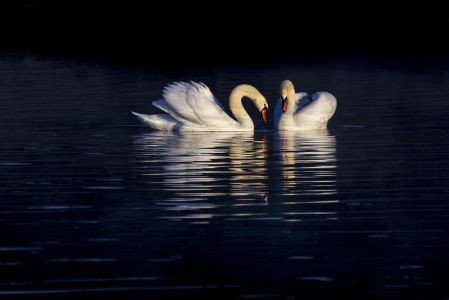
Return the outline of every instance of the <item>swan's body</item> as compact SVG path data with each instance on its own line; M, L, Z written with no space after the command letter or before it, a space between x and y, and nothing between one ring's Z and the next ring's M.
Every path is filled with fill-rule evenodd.
M197 131L254 131L254 124L250 117L243 107L242 102L242 97L247 97L252 100L261 113L265 122L268 104L264 96L255 88L249 85L240 85L234 88L229 97L229 103L231 111L237 120L230 117L224 110L220 102L216 99L207 86L201 83L189 82L176 82L165 87L163 91L163 99L158 100L153 102L153 105L167 113L163 114L144 115L132 112L135 116L154 129L164 131L176 131L180 132Z
M326 129L329 119L331 119L335 112L337 105L336 98L331 94L327 92L315 92L309 99L307 93L295 93L294 86L290 81L287 80L281 83L281 99L278 100L275 107L274 116L274 127L278 130L307 130Z

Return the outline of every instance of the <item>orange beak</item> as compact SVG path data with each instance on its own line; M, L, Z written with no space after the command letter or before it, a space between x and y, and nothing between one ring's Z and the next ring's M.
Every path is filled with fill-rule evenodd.
M264 104L264 107L261 111L261 115L263 120L266 126L267 122L267 118L268 110L266 106Z
M285 113L287 109L287 97L284 99L282 99L282 112Z

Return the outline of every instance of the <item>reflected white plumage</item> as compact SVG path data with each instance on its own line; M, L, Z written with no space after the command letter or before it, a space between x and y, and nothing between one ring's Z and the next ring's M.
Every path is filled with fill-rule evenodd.
M245 84L240 85L234 88L229 97L229 101L230 109L237 121L230 117L224 110L222 105L205 84L192 82L177 82L167 85L163 91L163 98L152 103L167 114L159 114L147 115L131 112L146 124L156 130L185 132L188 131L254 131L254 123L242 105L242 98L247 97L251 100L261 113L265 123L268 109L268 104L265 98L255 87Z
M296 93L292 81L286 80L281 83L281 99L278 100L275 107L274 116L274 128L281 131L284 130L307 130L326 129L328 121L331 119L335 112L337 105L337 100L333 95L327 92L316 92L309 98L307 93Z

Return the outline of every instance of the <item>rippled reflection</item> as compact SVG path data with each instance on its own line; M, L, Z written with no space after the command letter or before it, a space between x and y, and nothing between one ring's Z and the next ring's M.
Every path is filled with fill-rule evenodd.
M255 133L202 133L176 134L156 132L140 135L135 138L135 148L143 176L148 179L149 184L158 183L157 189L161 189L171 194L157 201L156 205L171 213L163 218L174 220L184 219L201 223L216 217L222 217L231 220L243 219L301 221L305 215L330 219L328 215L335 215L335 207L329 204L339 202L336 198L336 175L335 138L326 131L315 132L267 134ZM291 205L300 205L301 209L288 208L284 211L261 211L257 207L270 204L272 199L274 204ZM275 151L269 156L270 143ZM273 181L275 174L280 174L278 179ZM304 204L313 204L305 208ZM270 194L275 195L270 200Z
M150 177L152 181L159 180L165 190L173 193L174 197L157 202L169 211L202 211L201 215L197 213L181 216L186 219L208 219L216 216L203 210L213 209L226 204L211 200L217 198L222 199L227 196L231 196L234 201L249 201L266 197L267 193L267 161L268 139L265 135L255 138L253 132L196 133L176 134L156 132L138 136L135 141L137 153L142 159L144 175ZM162 170L158 172L154 170L155 165L162 165Z
M276 144L278 152L280 156L279 161L281 165L281 185L283 193L303 193L319 195L323 195L336 194L336 170L335 143L336 145L335 137L329 134L326 130L322 131L296 132L281 132L276 135ZM304 184L307 184L307 189L299 190L300 187L304 188Z
M214 134L210 133L196 133L179 135L167 133L161 133L157 132L139 136L136 141L139 147L140 155L152 157L152 160L145 160L146 163L157 163L162 164L163 168L161 175L164 188L168 191L173 191L176 195L184 197L207 197L220 195L224 195L224 191L219 188L226 186L220 180L218 176L221 172L226 172L226 168L228 155L228 146L235 135L231 133ZM244 137L240 143L244 146ZM154 175L151 171L148 175ZM247 137L251 140L252 136Z
M267 170L268 158L267 154L268 148L268 139L266 135L264 135L259 139L255 140L243 139L241 135L231 140L229 152L231 177L230 184L230 195L235 196L251 196L255 195L260 196L266 196L267 192L267 187L266 182L268 179Z

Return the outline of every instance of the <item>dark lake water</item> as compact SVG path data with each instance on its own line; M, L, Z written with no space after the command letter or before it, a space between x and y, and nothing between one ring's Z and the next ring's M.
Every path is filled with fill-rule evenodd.
M344 297L348 299L449 299L449 68L415 69L340 62L315 65L296 63L253 67L221 66L211 68L174 70L112 66L66 60L41 59L34 57L0 57L0 205L0 297L24 298L167 299L179 298L232 299L296 299ZM254 133L202 133L178 135L152 132L129 112L155 113L150 101L159 99L164 85L175 80L202 80L227 107L227 95L235 85L245 82L257 86L274 108L280 81L288 78L295 83L298 91L326 90L334 94L338 101L337 111L326 132L278 134L258 123L259 130Z

